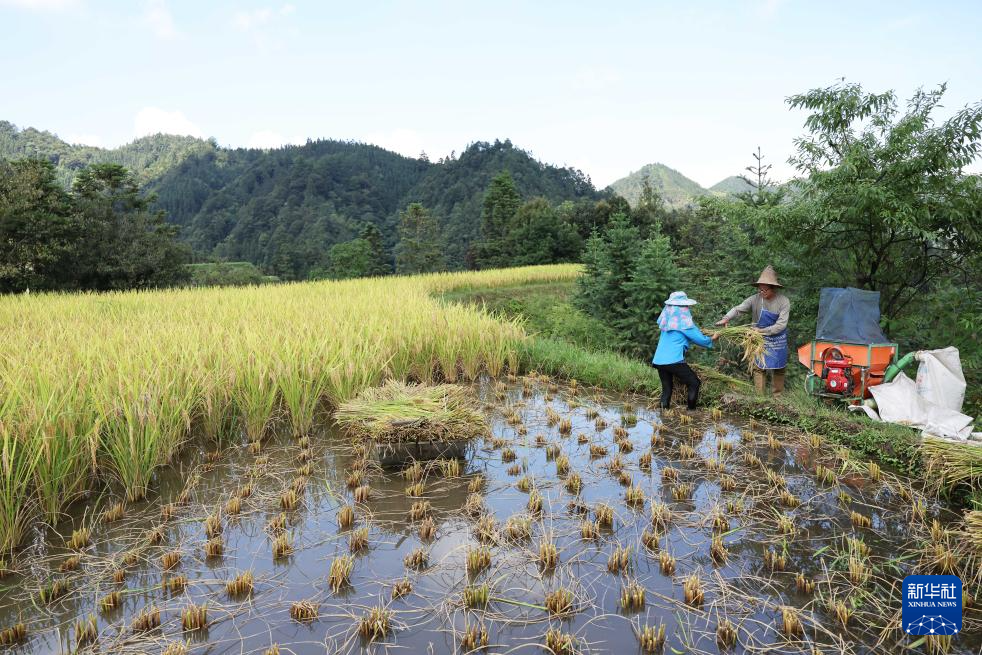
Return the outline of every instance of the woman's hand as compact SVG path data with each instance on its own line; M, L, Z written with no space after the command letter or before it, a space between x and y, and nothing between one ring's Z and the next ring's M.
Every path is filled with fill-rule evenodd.
M718 340L719 336L718 332L710 335L710 339L714 342L716 342Z

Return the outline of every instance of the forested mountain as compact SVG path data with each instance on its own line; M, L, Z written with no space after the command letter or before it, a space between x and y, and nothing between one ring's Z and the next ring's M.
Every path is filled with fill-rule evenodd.
M10 122L0 120L0 159L14 160L28 158L37 158L49 161L55 166L56 177L67 189L81 169L92 164L107 163L119 164L130 170L142 185L160 176L192 153L214 151L217 147L214 141L198 139L193 137L159 134L140 138L119 148L106 149L89 146L69 144L50 132L27 128L20 130Z
M755 188L745 178L738 176L730 176L708 188L708 191L714 193L735 196L742 193L752 192Z
M707 191L696 182L686 177L678 171L660 163L648 164L611 184L609 188L614 192L626 199L632 206L636 204L640 196L645 178L649 181L652 188L664 201L669 207L680 208L692 204L699 196L708 195Z
M81 168L97 163L117 163L129 168L145 190L157 194L156 208L164 210L168 221L180 227L180 238L190 244L199 259L246 260L283 279L298 279L327 266L330 246L356 238L368 224L378 227L385 249L390 255L397 239L398 213L414 201L426 207L440 224L448 267L463 268L470 245L479 234L483 196L493 176L508 169L522 198L544 197L555 205L565 200L598 199L603 196L580 171L543 164L508 141L473 143L459 155L433 162L410 158L368 144L331 140L308 141L306 145L269 150L220 148L214 141L164 135L147 136L114 150L70 145L53 134L29 128L20 131L9 122L0 122L0 159L42 158L54 164L57 178L67 189Z

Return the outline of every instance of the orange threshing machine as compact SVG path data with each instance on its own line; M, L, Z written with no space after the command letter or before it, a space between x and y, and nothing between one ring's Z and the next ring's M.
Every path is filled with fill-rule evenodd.
M821 290L815 340L798 348L798 360L810 370L805 382L807 391L814 395L855 403L871 397L870 388L893 379L913 357L912 353L898 361L898 345L888 340L879 327L879 292L854 289L825 288Z

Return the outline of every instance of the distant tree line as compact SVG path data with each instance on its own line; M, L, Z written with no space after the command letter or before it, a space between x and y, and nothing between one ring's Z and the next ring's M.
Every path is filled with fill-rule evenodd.
M129 172L118 164L97 164L77 171L71 191L67 191L58 183L54 165L48 160L25 159L11 162L0 159L0 293L34 290L111 290L170 286L188 281L191 249L176 240L177 228L165 221L163 212L152 210L153 197L144 195Z

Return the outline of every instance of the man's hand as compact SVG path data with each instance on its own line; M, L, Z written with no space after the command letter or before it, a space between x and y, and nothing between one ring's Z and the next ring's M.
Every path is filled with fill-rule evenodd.
M716 326L725 326L729 323L729 319L724 317L724 318L720 320L715 323Z

